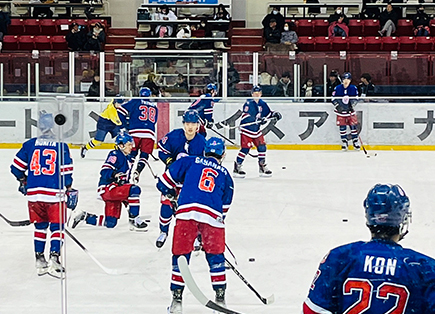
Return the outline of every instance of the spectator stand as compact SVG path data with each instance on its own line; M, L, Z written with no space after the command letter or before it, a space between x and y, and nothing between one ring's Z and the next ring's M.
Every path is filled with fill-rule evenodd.
M421 4L419 3L397 3L393 2L392 4L394 8L401 8L401 11L402 17L405 17L416 14L416 8ZM421 3L424 7L425 8L425 12L432 17L434 17L435 11L435 3L427 2L423 2L425 3ZM366 6L370 8L371 7L379 8L382 12L385 9L388 3L367 3Z
M338 4L322 4L302 3L286 4L274 3L269 5L270 9L274 6L278 6L283 9L283 15L285 19L296 18L306 18L310 16L319 17L327 17L334 12L337 6L342 6L345 14L355 16L359 15L361 10L362 5L362 1L356 1L352 2ZM320 8L320 13L310 13L310 9L317 9Z
M91 4L87 3L71 3L67 0L57 0L61 2L45 3L37 3L29 1L16 1L12 2L13 7L11 14L13 16L18 16L25 17L32 16L31 13L32 8L48 8L53 9L55 14L59 8L65 10L61 10L62 14L57 14L63 16L68 15L67 12L69 12L69 17L74 16L76 17L81 15L90 17L94 18L106 14L108 4L107 2L95 3ZM85 13L88 12L88 15Z

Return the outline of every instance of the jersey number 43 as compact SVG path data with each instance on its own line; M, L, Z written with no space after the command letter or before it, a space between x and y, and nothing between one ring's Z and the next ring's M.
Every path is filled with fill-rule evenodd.
M41 150L39 149L35 149L32 156L30 164L30 171L32 171L34 175L41 175L41 173L44 175L52 175L55 173L56 169L56 163L57 151L52 149L46 149L42 150L42 156L47 157L49 157L45 159L45 165L41 165Z

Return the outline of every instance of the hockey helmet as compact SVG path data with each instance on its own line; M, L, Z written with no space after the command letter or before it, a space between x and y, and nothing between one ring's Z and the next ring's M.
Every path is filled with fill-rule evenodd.
M344 79L348 79L352 80L352 76L350 72L345 72L342 76L343 81Z
M50 130L54 127L54 120L53 115L52 113L48 113L44 110L42 110L41 112L40 110L38 121L38 127L40 131L44 133Z
M116 145L124 145L129 142L134 143L134 141L131 135L130 135L126 132L122 131L116 136L115 141Z
M215 156L220 158L225 152L225 144L223 139L215 137L211 137L211 138L207 140L204 152L206 156Z
M208 92L213 92L211 91L217 92L217 86L215 84L211 83L209 83L208 85L207 83L206 90Z
M142 87L139 92L139 96L142 97L151 97L152 92L151 91L148 87Z
M255 92L262 92L262 89L260 85L254 85L251 91L251 95L252 94Z
M122 104L126 101L125 100L121 94L118 94L114 97L118 97L114 99L114 102L120 104Z
M185 111L182 118L182 122L185 123L199 123L200 118L199 115L198 111L194 109L189 109Z

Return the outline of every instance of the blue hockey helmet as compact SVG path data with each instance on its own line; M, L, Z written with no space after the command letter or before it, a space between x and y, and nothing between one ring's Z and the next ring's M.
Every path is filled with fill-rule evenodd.
M118 97L114 99L114 102L119 104L123 104L125 102L125 98L124 100L123 95L119 94L118 94L114 97Z
M217 86L215 84L211 83L209 83L208 85L207 83L206 89L209 93L210 92L212 91L217 92Z
M54 120L53 115L52 113L48 113L44 110L43 110L39 112L38 125L39 130L44 133L50 130L54 127Z
M189 109L185 111L182 118L182 122L185 123L199 123L200 118L199 115L198 111L194 109Z
M350 72L346 72L342 75L342 79L350 79L351 81L352 77L352 76Z
M134 141L131 135L130 135L126 132L122 131L116 136L115 141L116 145L124 145L129 142L134 143Z
M152 93L150 89L147 87L142 87L139 91L139 96L142 97L151 97Z
M383 184L376 184L369 192L363 204L365 209L367 226L378 226L397 227L401 229L408 225L411 214L410 209L410 202L404 191L399 185ZM403 234L402 229L399 234Z
M262 90L261 86L257 85L255 85L252 87L251 94L253 94L255 92L262 92Z
M205 155L208 156L222 157L225 152L225 144L223 139L215 137L211 137L211 138L207 140L206 145L204 151Z

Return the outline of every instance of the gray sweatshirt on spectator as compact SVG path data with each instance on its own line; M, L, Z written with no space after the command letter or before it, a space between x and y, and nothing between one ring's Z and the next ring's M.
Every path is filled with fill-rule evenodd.
M295 31L283 31L281 35L281 43L288 42L290 42L294 44L298 42L298 36Z

